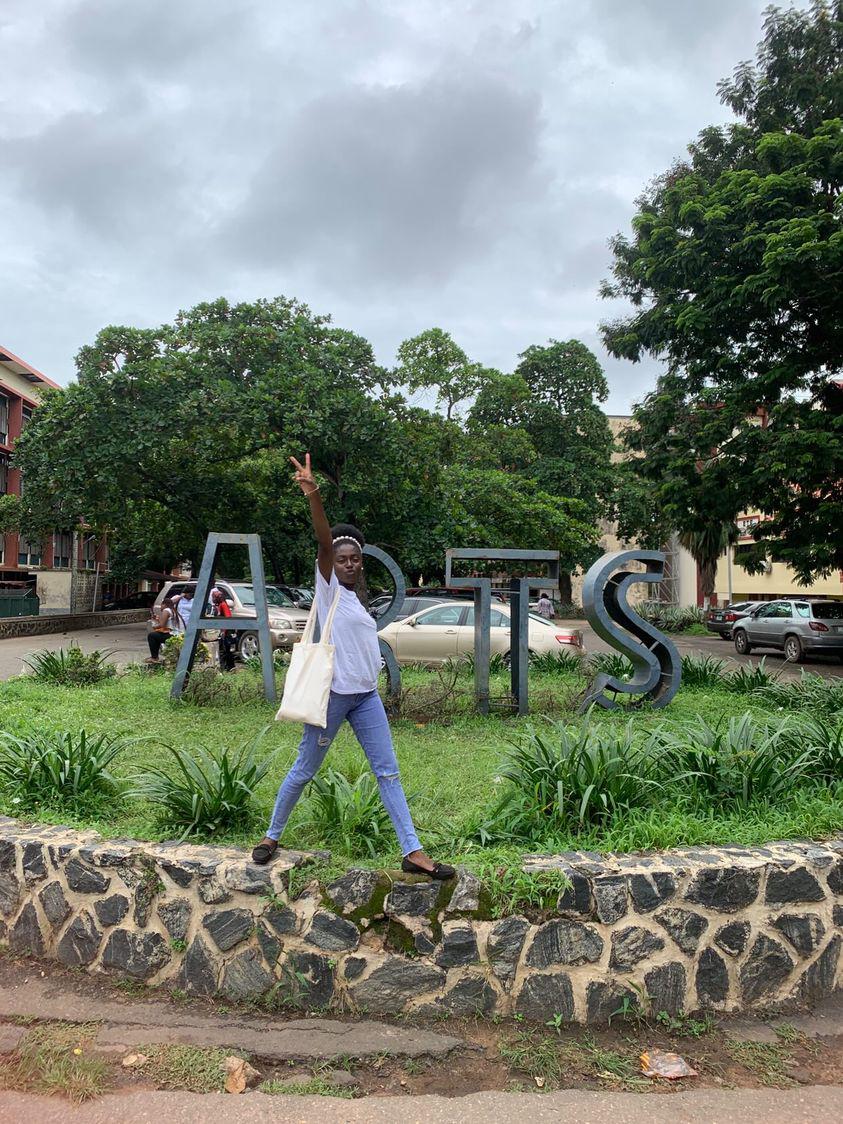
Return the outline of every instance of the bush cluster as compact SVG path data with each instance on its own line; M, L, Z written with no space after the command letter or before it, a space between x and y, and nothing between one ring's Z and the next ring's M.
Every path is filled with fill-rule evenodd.
M634 809L664 807L702 813L738 811L764 802L774 806L800 787L843 785L843 715L825 719L789 716L776 722L760 720L748 714L713 722L701 717L691 723L664 723L640 733L631 721L624 726L595 726L589 719L575 727L562 723L548 723L512 743L500 768L503 791L468 829L468 836L483 845L516 842L541 846L560 835L617 822Z
M642 601L634 607L639 616L649 623L666 632L684 632L696 626L703 626L705 621L705 610L696 605L680 606L668 605L653 601Z
M68 649L48 650L41 650L31 654L24 662L30 669L34 678L45 683L64 686L87 686L97 684L116 675L116 666L107 662L109 652L96 649L88 653L83 652L77 644L71 644Z

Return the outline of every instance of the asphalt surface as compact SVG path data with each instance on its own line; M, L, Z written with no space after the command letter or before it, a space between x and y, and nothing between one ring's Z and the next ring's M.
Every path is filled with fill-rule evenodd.
M66 647L71 643L78 643L83 650L108 649L111 659L120 666L148 658L147 625L142 622L133 624L25 638L0 640L0 680L25 673L24 659L34 651ZM712 636L671 637L681 654L709 655L738 664L758 664L764 657L767 670L780 672L784 679L798 679L803 667L825 677L843 676L843 664L831 656L797 665L788 663L781 653L771 651L742 657L737 655L731 643ZM587 654L612 650L582 621L560 622L560 625L579 628L583 634Z
M369 1097L358 1100L342 1100L330 1097L267 1095L256 1091L238 1095L145 1091L110 1095L76 1108L59 1099L26 1094L0 1093L0 1124L161 1124L297 1124L310 1121L327 1124L430 1124L553 1124L563 1120L578 1124L838 1124L843 1118L843 1088L817 1086L786 1090L772 1089L732 1091L706 1090L658 1094L565 1091L547 1094L487 1092L456 1098L436 1096Z

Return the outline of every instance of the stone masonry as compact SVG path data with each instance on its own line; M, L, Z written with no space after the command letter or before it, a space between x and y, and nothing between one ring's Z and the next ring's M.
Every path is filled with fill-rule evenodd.
M579 1022L604 1023L625 1001L648 996L652 1011L742 1011L780 1004L809 1004L843 986L843 838L825 843L781 842L762 847L685 848L663 853L620 856L577 853L526 856L525 871L562 870L570 881L553 910L534 916L490 918L487 892L466 870L451 884L438 884L396 873L354 869L326 886L306 879L306 865L322 855L280 851L268 867L255 866L240 849L101 839L97 834L58 827L24 827L0 817L0 943L17 953L58 960L63 964L235 1001L257 997L271 989L289 1003L313 1009L335 1006L375 1014L514 1014L544 1022L556 1015ZM294 878L301 891L290 897L290 873L304 867Z

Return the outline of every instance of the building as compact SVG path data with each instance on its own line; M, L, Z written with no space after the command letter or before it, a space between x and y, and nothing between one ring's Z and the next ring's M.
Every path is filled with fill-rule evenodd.
M41 612L90 611L100 599L104 574L108 567L107 545L96 540L95 536L81 529L74 532L58 530L41 541L31 541L16 533L0 534L0 582L34 585L41 604ZM14 445L39 403L41 394L47 388L59 388L57 384L4 347L0 346L0 494L21 495L21 472L10 464Z
M730 547L718 563L712 604L721 604L750 600L772 600L783 597L843 597L843 571L824 579L816 579L809 587L799 585L792 569L784 563L767 562L764 573L752 576L735 561L734 547ZM698 568L690 553L679 544L677 536L672 536L671 542L665 545L667 555L666 572L660 599L673 604L702 606L704 601ZM738 545L753 542L752 529L762 518L761 514L749 512L740 514L736 521L739 533ZM603 539L607 550L622 549L626 544L619 543L612 524L605 524ZM616 440L632 420L630 416L608 416L610 427ZM764 416L759 416L758 424L764 425ZM619 459L623 454L614 454Z

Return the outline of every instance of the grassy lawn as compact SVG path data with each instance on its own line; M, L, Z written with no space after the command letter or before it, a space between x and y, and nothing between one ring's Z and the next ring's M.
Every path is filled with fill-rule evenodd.
M437 702L444 689L436 674L409 668L404 675L409 717L396 719L393 730L399 762L422 838L437 855L455 857L480 870L502 862L511 863L517 852L549 849L632 850L689 844L737 842L751 844L789 837L825 837L843 828L843 783L814 784L809 776L780 799L750 802L741 807L694 805L669 794L577 830L556 828L545 838L522 842L494 840L490 846L480 846L475 827L503 790L499 770L506 751L532 728L548 731L552 721L581 726L572 706L585 680L575 672L531 675L531 691L537 710L528 720L501 715L482 719L469 713L472 681L466 672L455 680L457 694ZM264 732L258 755L276 754L271 770L256 791L253 827L217 834L213 841L249 845L262 834L278 785L294 758L301 728L273 721L273 708L253 694L258 679L247 669L234 678L250 698L205 706L170 702L168 675L134 671L92 687L59 687L22 677L0 685L0 731L21 735L33 730L78 730L125 735L137 740L114 766L117 777L127 777L145 765L167 762L166 744L187 749L237 747ZM791 713L754 694L717 687L683 687L667 711L634 714L634 736L644 738L655 725L686 726L703 716L710 721L751 714L758 719L785 720ZM62 807L39 807L22 817L92 827L106 835L153 840L173 837L157 820L155 807L140 798L125 798L78 816ZM347 725L332 746L326 764L353 779L368 769L363 754ZM308 823L312 809L307 791L289 824L283 842L292 847L329 846ZM353 848L332 847L338 864L394 865L398 851L391 838L372 854ZM629 714L596 712L589 720L597 731L623 730L630 718ZM11 787L0 798L0 809L8 815L22 815ZM494 675L492 693L505 694L506 676Z

